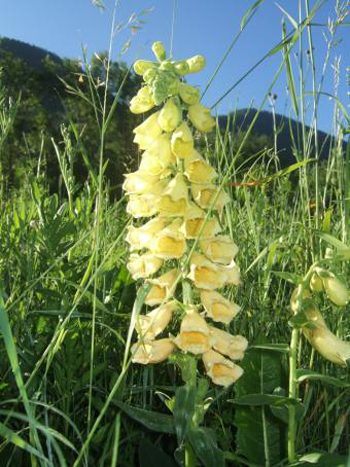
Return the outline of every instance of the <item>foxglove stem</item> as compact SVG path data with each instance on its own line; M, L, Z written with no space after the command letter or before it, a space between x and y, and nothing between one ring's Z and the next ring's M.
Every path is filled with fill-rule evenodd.
M297 383L296 379L297 359L297 351L299 336L299 329L293 327L289 352L289 398L296 399L297 395ZM297 426L296 419L296 409L295 405L289 404L288 409L289 414L288 419L288 434L287 438L288 454L288 458L289 462L295 462L295 447Z

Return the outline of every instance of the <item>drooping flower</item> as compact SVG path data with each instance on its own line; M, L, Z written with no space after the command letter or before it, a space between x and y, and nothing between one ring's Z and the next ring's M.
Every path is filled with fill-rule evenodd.
M227 193L222 190L217 194L218 189L215 185L209 184L203 184L191 183L191 190L193 198L199 206L203 209L207 209L211 207L216 210L222 211L224 205L231 201L231 200Z
M134 142L138 144L140 149L148 149L151 145L162 133L162 129L158 122L158 118L161 111L157 111L149 117L132 131L135 133Z
M136 321L136 330L138 334L140 339L145 340L152 340L165 330L171 319L174 311L178 308L175 301L170 301L153 310L145 315L139 315Z
M158 232L165 228L166 223L163 218L155 218L152 219L142 226L138 228L131 226L128 227L128 233L126 237L126 241L130 244L130 251L138 250L149 247L151 241Z
M211 340L209 327L204 318L200 316L194 308L188 308L186 315L182 320L179 335L174 339L174 343L183 351L192 353L196 355L202 354L211 348Z
M239 366L235 364L228 359L224 358L221 354L212 350L210 350L203 354L202 358L208 375L212 380L215 384L227 387L238 380L243 374L243 369Z
M173 133L171 139L171 147L174 154L180 158L186 158L191 156L193 152L194 148L194 142L193 137L191 131L186 122L182 122L178 127Z
M170 225L162 230L156 235L154 237L150 244L150 249L153 255L159 258L166 260L173 259L177 259L181 258L184 254L187 248L186 240L183 234L179 232L179 227L181 224L181 220L177 220Z
M137 114L145 112L153 108L155 104L148 86L143 86L138 92L136 96L131 99L130 104L130 111L133 113Z
M328 297L335 305L340 306L345 306L349 300L349 292L345 284L332 274L329 274L328 277L322 277L323 286Z
M216 237L205 239L199 240L199 245L203 253L212 261L216 263L226 264L226 265L231 263L238 251L237 245L231 241L230 237L226 236L216 236Z
M204 307L206 313L208 317L212 318L216 322L221 322L227 324L229 324L234 317L239 313L240 307L236 304L226 299L216 291L207 291L203 290L200 294L201 301Z
M140 256L137 254L131 254L129 260L127 264L127 268L131 274L134 280L140 279L140 278L144 279L157 272L161 268L163 264L163 260L151 253L147 253Z
M150 364L159 363L167 359L171 353L175 350L175 346L173 342L170 338L165 338L163 339L146 341L142 342L143 341L138 342L131 347L132 359L134 363L146 364Z
M220 353L229 357L233 360L241 360L244 356L244 352L247 348L248 342L243 336L239 335L232 335L229 333L214 327L210 327L210 331L214 341L213 348Z
M166 301L172 297L174 293L174 287L177 280L181 277L181 273L178 269L174 268L164 274L157 279L149 280L150 283L153 284L147 296L146 295L145 303L150 306L159 305Z
M181 98L185 103L189 105L193 105L198 103L200 98L200 93L198 89L192 86L185 83L180 83L179 89L179 93Z
M217 177L217 174L213 167L208 164L197 151L193 150L185 160L185 171L184 173L189 181L195 183L203 183L207 184Z
M220 269L220 267L210 261L202 255L196 252L194 252L191 257L190 264L190 272L188 278L192 280L197 288L201 289L210 290L214 290L220 288L224 286L226 281L226 276Z
M212 130L215 125L215 120L210 114L210 110L199 103L189 106L188 113L189 118L197 130L204 132L208 132Z
M173 132L179 124L181 120L181 112L179 106L175 102L173 98L172 98L167 101L162 109L159 114L158 119L158 123L162 130L166 132Z

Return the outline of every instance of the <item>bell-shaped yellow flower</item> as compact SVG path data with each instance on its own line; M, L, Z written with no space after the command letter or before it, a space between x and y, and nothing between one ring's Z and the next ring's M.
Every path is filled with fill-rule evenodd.
M184 173L189 181L195 183L205 183L207 184L217 177L217 173L211 165L207 163L197 151L193 150L189 156L185 158L185 171Z
M174 259L180 259L186 251L187 245L186 240L182 233L179 232L179 228L182 222L180 219L174 222L170 225L158 233L151 242L149 247L152 253L156 256L165 260Z
M303 327L303 332L306 337L314 349L318 351L323 357L333 362L342 366L346 366L348 358L350 360L350 343L342 340L331 332L328 328L320 312L315 307L309 307L305 312L307 317L313 324L315 328L309 329L311 328Z
M173 133L171 139L171 147L173 152L176 156L180 158L184 158L189 157L192 153L194 149L194 142L191 130L190 129L186 122L182 122L178 127Z
M139 169L141 171L147 172L152 176L158 176L159 178L163 178L169 175L169 170L167 170L170 164L174 164L176 161L175 157L171 150L170 142L170 138L168 134L162 134L157 138L147 150L143 153Z
M187 63L189 67L189 73L195 73L200 71L203 70L206 65L206 63L205 58L201 55L197 55L193 57L190 57L192 58L186 60Z
M244 353L248 346L248 342L247 339L240 335L231 335L230 333L226 332L214 327L210 327L210 331L214 341L213 348L220 353L229 357L233 360L242 360L244 357Z
M201 301L204 307L207 316L211 318L216 322L221 322L227 324L229 324L234 317L238 314L241 308L236 304L226 299L221 295L215 291L207 291L203 290L200 294Z
M217 233L221 232L221 228L219 223L216 218L208 218L207 220L203 217L193 217L189 216L185 218L183 224L180 229L180 230L184 235L187 239L195 239L200 235L201 239L215 236Z
M189 106L188 111L188 116L193 125L201 132L208 132L212 130L215 125L215 120L210 114L210 109L201 105L200 103Z
M158 176L152 175L146 171L139 170L129 174L124 175L126 178L123 184L123 190L130 194L145 194L150 193L155 195L159 195L163 192L169 181L168 179L159 180Z
M218 187L214 185L210 184L199 184L191 183L191 190L193 198L200 207L204 209L211 207L218 191ZM212 209L222 211L224 205L231 201L230 197L228 195L225 191L221 190L218 195L216 199L215 203Z
M235 243L231 241L230 237L226 236L217 236L217 237L206 239L200 239L199 244L200 248L205 255L212 261L216 263L225 264L230 264L234 258L238 251L238 247Z
M171 217L185 216L189 206L188 195L188 188L186 183L179 172L169 183L165 189L160 197L158 208L160 216Z
M128 203L126 208L126 212L136 218L145 217L150 217L154 215L158 212L157 205L159 201L159 196L151 194L144 195L131 195Z
M175 346L170 338L163 338L165 339L154 340L150 341L138 342L131 347L132 358L132 362L136 363L145 364L152 364L161 362L167 359L171 353L175 350Z
M243 369L229 360L225 358L220 354L212 350L210 350L203 354L202 358L208 375L212 380L215 384L227 387L238 380L243 374Z
M181 120L181 111L179 107L175 102L174 98L169 98L166 102L159 114L158 119L158 123L162 130L166 132L173 132L179 124Z
M228 284L237 285L237 286L241 284L240 277L240 270L237 264L233 261L228 265L226 266L220 266L220 270L225 276L225 283Z
M191 257L190 262L190 272L188 276L194 283L197 288L207 290L214 290L220 288L224 286L227 278L225 274L221 272L220 267L216 265L210 261L204 256L194 252Z
M155 104L148 86L143 86L138 92L136 96L131 99L130 104L130 111L133 113L137 114L145 112L149 110L154 107Z
M157 111L149 117L132 131L135 133L134 142L138 144L141 150L148 149L152 144L162 133L162 129L158 123L158 118L161 111Z
M154 237L157 233L164 229L166 224L164 219L157 217L158 218L152 219L142 226L138 228L131 226L128 227L128 232L126 236L126 241L129 243L131 251L138 250L149 247L150 243Z
M151 275L155 273L160 269L163 264L163 260L161 258L157 257L151 253L147 253L140 256L137 254L131 254L128 262L126 266L135 281L136 280L142 278L147 278Z
M151 280L147 281L153 285L148 294L145 300L145 304L152 306L159 305L168 300L173 296L176 286L177 282L181 276L181 272L177 269L172 269L156 279Z
M207 351L211 348L211 340L209 327L204 318L199 315L193 307L187 311L186 316L182 320L179 335L174 339L174 343L183 351L192 353L196 355L201 354Z
M200 91L196 88L192 86L185 83L180 83L179 88L179 92L180 96L183 101L184 102L189 105L193 105L198 103L200 99Z
M340 306L345 306L349 300L349 292L345 284L332 274L330 272L327 277L322 277L323 286L328 297L335 305Z
M169 323L172 317L172 315L177 306L175 300L170 302L166 303L155 309L145 315L139 315L136 320L136 330L141 340L152 340L161 333L163 332Z

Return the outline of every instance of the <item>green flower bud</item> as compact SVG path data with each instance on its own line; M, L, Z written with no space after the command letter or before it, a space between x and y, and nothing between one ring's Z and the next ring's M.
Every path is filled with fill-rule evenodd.
M134 64L134 70L136 74L143 76L147 70L153 69L157 66L154 62L143 60L137 60Z
M191 58L186 60L186 61L189 66L189 73L195 73L201 71L206 66L206 62L204 57L200 55L195 55L197 56L191 57Z
M162 42L158 41L156 42L154 42L152 46L152 50L158 61L161 62L165 60L166 59L166 55L165 48Z
M165 71L174 72L174 65L169 61L163 61L160 65L160 69Z
M316 293L318 292L322 292L323 290L323 284L322 280L318 275L316 272L312 275L310 282L310 289L311 291Z
M188 63L184 60L176 62L173 63L175 70L175 71L177 74L182 76L187 74L190 72L190 68Z
M149 68L151 69L146 70L143 76L144 81L148 84L151 81L157 76L157 70L153 68Z
M322 278L324 288L328 297L335 305L340 306L345 306L349 299L349 292L345 284L333 275L329 275L328 277Z
M180 83L179 86L179 93L181 98L185 103L189 105L193 105L198 103L200 98L200 93L198 89L185 83Z

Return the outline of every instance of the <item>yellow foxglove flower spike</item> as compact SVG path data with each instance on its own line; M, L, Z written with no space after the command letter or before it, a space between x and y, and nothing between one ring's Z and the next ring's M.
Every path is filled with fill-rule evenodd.
M248 343L243 336L235 336L214 327L215 323L228 324L238 313L241 308L215 291L229 284L240 285L240 271L234 260L239 247L226 235L218 235L223 232L216 212L210 215L209 209L221 212L231 198L214 183L218 175L213 167L196 151L192 127L201 132L210 132L215 126L215 120L208 109L200 103L200 93L197 88L181 81L181 76L201 71L205 65L205 58L199 55L186 60L174 61L166 58L164 45L157 41L151 47L159 63L139 60L134 64L135 73L142 75L145 84L131 101L130 110L135 113L145 112L156 106L164 105L134 129L134 141L143 152L138 170L125 176L123 188L128 197L127 212L137 219L145 218L143 225L128 227L126 238L132 252L127 267L134 279L146 279L151 286L145 300L146 305L158 308L137 317L135 328L138 335L138 342L132 346L132 361L141 364L157 363L163 361L173 352L183 352L201 355L208 375L214 383L226 387L235 382L244 371L230 360L242 359ZM185 311L176 337L157 339L170 325L173 313L181 310ZM190 285L200 294L200 305L204 307L204 312L199 313L197 305L191 304ZM174 296L179 281L184 285L182 298L184 303L179 309ZM167 268L167 261L172 261L172 270ZM160 276L151 278L162 267Z

